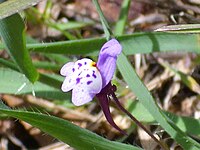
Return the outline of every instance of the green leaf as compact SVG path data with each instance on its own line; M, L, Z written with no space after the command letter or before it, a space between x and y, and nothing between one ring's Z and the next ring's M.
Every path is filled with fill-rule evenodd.
M0 4L0 19L2 19L12 15L21 11L27 8L37 4L39 2L43 0L8 0L8 1L1 3Z
M18 94L16 95L23 94L35 94L35 96L45 98L52 100L58 99L59 100L67 100L71 101L71 97L70 93L65 93L61 92L60 87L61 84L64 79L60 76L56 75L52 76L48 76L51 80L52 83L55 79L56 82L60 82L60 84L58 88L55 88L53 87L38 81L34 84L30 83L28 79L22 74L18 72L5 68L0 68L0 83L1 81L0 89L0 93L7 94Z
M78 22L68 21L70 22L62 23L50 23L55 25L53 26L57 26L59 29L63 30L67 30L81 28L91 25L95 24L93 22L89 23L85 22L87 23L83 22Z
M43 83L50 86L55 88L60 89L62 82L62 81L50 75L46 74L39 73L41 74L39 74L39 78L38 80ZM0 62L4 65L14 70L19 72L19 71L15 64L13 64L13 63L3 59L0 59ZM60 75L59 77L61 77Z
M93 0L93 2L99 15L101 21L104 31L105 35L107 40L111 39L112 33L112 32L106 20L104 15L98 2L98 0Z
M16 65L12 62L4 59L2 58L0 58L0 64L1 64L7 67L16 71L18 71L18 69Z
M38 61L33 63L35 67L40 69L55 70L59 70L61 67L61 65L58 65L51 62L44 61L42 62ZM11 61L0 58L0 63L1 63L10 68L14 70L18 70L17 66L11 62Z
M28 44L27 47L29 49L32 51L37 52L49 53L64 54L79 55L83 54L90 55L98 55L99 50L104 42L107 41L103 38L96 38L94 39L87 39L75 40L56 42L46 43L40 44L42 43L36 44Z
M125 55L122 53L119 57L117 63L118 68L120 71L124 79L129 86L129 87L134 93L143 105L148 111L155 119L165 130L171 137L172 138L176 140L183 148L188 150L193 149L197 150L200 149L200 144L195 141L191 138L189 137L176 126L160 109L157 105L154 99L151 94L140 79L135 71L132 67Z
M187 52L191 52L200 53L200 47L199 38L200 38L198 34L175 34L171 33L153 32L146 33L140 32L142 33L134 33L134 34L118 36L117 39L122 45L123 47L123 51L125 55L131 55L139 53L141 54L145 53L160 52L171 52L178 51L183 52L183 51ZM75 55L82 55L97 56L102 45L106 42L106 38L93 38L89 39L85 39L68 41L64 41L47 43L27 44L27 48L32 51L46 53L64 54ZM0 44L0 49L4 49L2 48L6 47L2 44Z
M121 7L120 15L115 27L115 35L122 35L124 31L126 23L128 16L129 8L131 0L124 0Z
M142 54L142 53L163 52L168 52L177 51L184 52L182 51L189 52L193 52L200 53L200 49L199 36L198 34L183 34L161 33L144 33L140 32L142 33L134 33L134 34L118 36L117 39L122 45L123 47L123 51L125 55L131 55L139 53ZM27 48L31 50L36 52L51 53L63 54L76 55L82 55L97 56L102 45L106 42L106 38L93 38L89 39L85 39L68 41L55 42L47 43L31 44L27 44ZM4 45L0 45L1 48Z
M42 62L38 61L33 63L36 68L49 70L53 71L54 70L60 70L61 66L51 62L44 61Z
M14 61L17 65L20 71L33 83L37 80L39 75L32 63L31 58L25 44L26 43L24 35L25 27L24 23L22 19L19 14L15 14L13 15L8 17L0 20L0 34L6 47L7 52L8 52Z
M200 126L200 120L195 119L190 117L178 116L172 113L163 111L169 119L170 118L183 132L187 132L185 133L198 136L200 136L200 128L195 128L199 126ZM155 121L154 117L150 114L146 108L138 101L136 101L130 100L128 105L128 109L139 121L147 123L154 123Z
M85 129L83 129L65 120L57 118L57 117L50 116L35 112L29 112L18 110L14 110L8 109L0 100L0 112L1 114L5 114L11 117L13 117L24 121L40 129L45 132L62 141L68 144L74 148L78 150L94 149L97 150L138 150L141 148L134 147L130 145L124 144L117 142L110 141L95 134Z
M67 62L72 61L72 59L61 54L55 54L43 53L45 57L46 57L52 61L58 62L57 63L62 65L66 63Z

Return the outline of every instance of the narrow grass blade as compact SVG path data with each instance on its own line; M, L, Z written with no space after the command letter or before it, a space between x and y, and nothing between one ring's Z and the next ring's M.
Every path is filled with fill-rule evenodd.
M24 23L20 15L19 14L15 14L13 15L8 17L0 20L0 34L6 47L7 52L9 53L11 57L17 65L17 66L22 73L33 83L38 79L38 75L39 75L32 63L31 56L30 58L29 52L26 48L26 43L24 35L25 27Z
M43 0L9 0L0 4L0 19L2 19L12 15L21 11L27 8L37 4L39 2Z
M34 62L33 64L36 68L49 70L54 71L52 70L56 71L59 71L62 66L60 65L55 64L51 62L43 61L44 62L36 61L38 62Z
M139 53L141 54L145 53L160 52L172 52L177 51L184 52L182 51L189 52L193 52L200 53L200 45L199 41L200 37L198 34L183 34L161 33L153 33L149 32L151 33L134 33L134 34L118 36L117 39L122 45L124 49L123 51L125 55L131 55ZM27 44L27 48L31 50L36 52L49 53L63 54L76 55L82 55L97 56L102 45L106 42L106 38L93 38L89 39L85 39L69 41L54 42L48 43L31 44ZM0 45L1 48L4 45Z
M52 87L57 88L55 89L60 89L62 82L62 81L52 76L47 74L39 73L39 77L38 81L40 81L40 82ZM19 70L16 65L11 62L8 61L3 59L0 59L0 62L4 65L10 68L11 69L15 70L15 71L19 72ZM60 76L59 76L60 78L62 77Z
M99 150L138 150L141 148L134 147L130 145L120 143L107 140L87 130L81 128L65 120L57 118L57 117L50 116L35 112L29 112L18 110L14 110L8 109L0 100L0 112L1 114L5 114L11 117L12 117L25 121L30 124L53 136L54 137L68 144L74 148L80 150L92 149Z
M198 136L200 137L200 128L195 128L199 126L200 126L200 120L190 117L178 116L172 113L163 111L166 115L169 118L184 132L186 132L188 134ZM153 124L155 123L155 119L154 118L148 111L139 101L135 101L129 100L128 108L129 112L131 112L139 121L151 124L151 123Z
M129 8L131 1L132 0L124 0L121 7L119 19L118 20L115 27L115 35L122 35L124 32L125 26L127 21Z
M31 84L27 78L22 74L16 71L6 68L0 68L0 93L5 94L12 94L17 95L30 94L35 93L35 96L43 98L46 98L50 100L66 100L70 101L71 97L70 93L63 93L60 89L60 88L61 87L56 88L38 81L33 84ZM60 87L61 85L63 79L64 80L63 78L57 75L56 75L49 77L53 83L54 79L55 81L60 83Z
M76 22L70 21L66 23L54 23L55 26L58 26L59 29L64 30L76 29L81 28L88 26L90 26L94 24L93 22L88 22L90 23L85 22L87 23L83 22Z
M104 30L105 35L107 40L111 39L112 33L112 32L106 20L104 15L98 2L98 0L93 0L93 2L100 17L101 22Z

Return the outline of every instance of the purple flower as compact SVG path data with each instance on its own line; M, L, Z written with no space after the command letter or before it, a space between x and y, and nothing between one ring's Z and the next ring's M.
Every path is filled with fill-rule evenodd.
M97 67L99 70L101 74L102 78L102 88L104 88L111 80L114 74L116 67L117 56L121 53L122 49L122 47L119 42L115 39L113 39L104 44L100 51L99 58L98 57Z
M94 62L88 58L84 58L75 62L70 62L66 64L62 67L60 72L65 78L61 88L63 92L67 92L72 90L72 103L77 106L79 106L89 102L96 96L103 111L108 122L116 129L122 133L127 134L117 126L114 122L111 115L109 108L109 102L112 97L120 109L124 111L118 100L115 95L116 88L117 87L111 84L111 80L114 74L116 67L116 63L118 55L122 52L122 47L119 42L115 39L111 39L111 40L107 42L102 46L97 63Z

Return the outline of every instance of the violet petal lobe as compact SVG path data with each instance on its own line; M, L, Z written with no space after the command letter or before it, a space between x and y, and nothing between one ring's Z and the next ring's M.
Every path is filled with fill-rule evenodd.
M99 56L97 64L97 68L98 68L101 74L102 78L102 83L103 81L102 88L103 88L109 83L113 76L115 71L116 67L117 56L121 53L122 49L122 47L119 42L115 39L111 39L111 40L107 42L102 46Z

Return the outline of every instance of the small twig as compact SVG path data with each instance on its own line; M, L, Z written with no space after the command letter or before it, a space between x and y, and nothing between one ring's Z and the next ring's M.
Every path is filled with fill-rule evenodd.
M176 7L179 7L187 11L188 10L190 10L198 14L200 14L200 10L199 6L194 6L186 4L185 4L181 1L179 0L178 2L177 0L173 2L178 6Z

